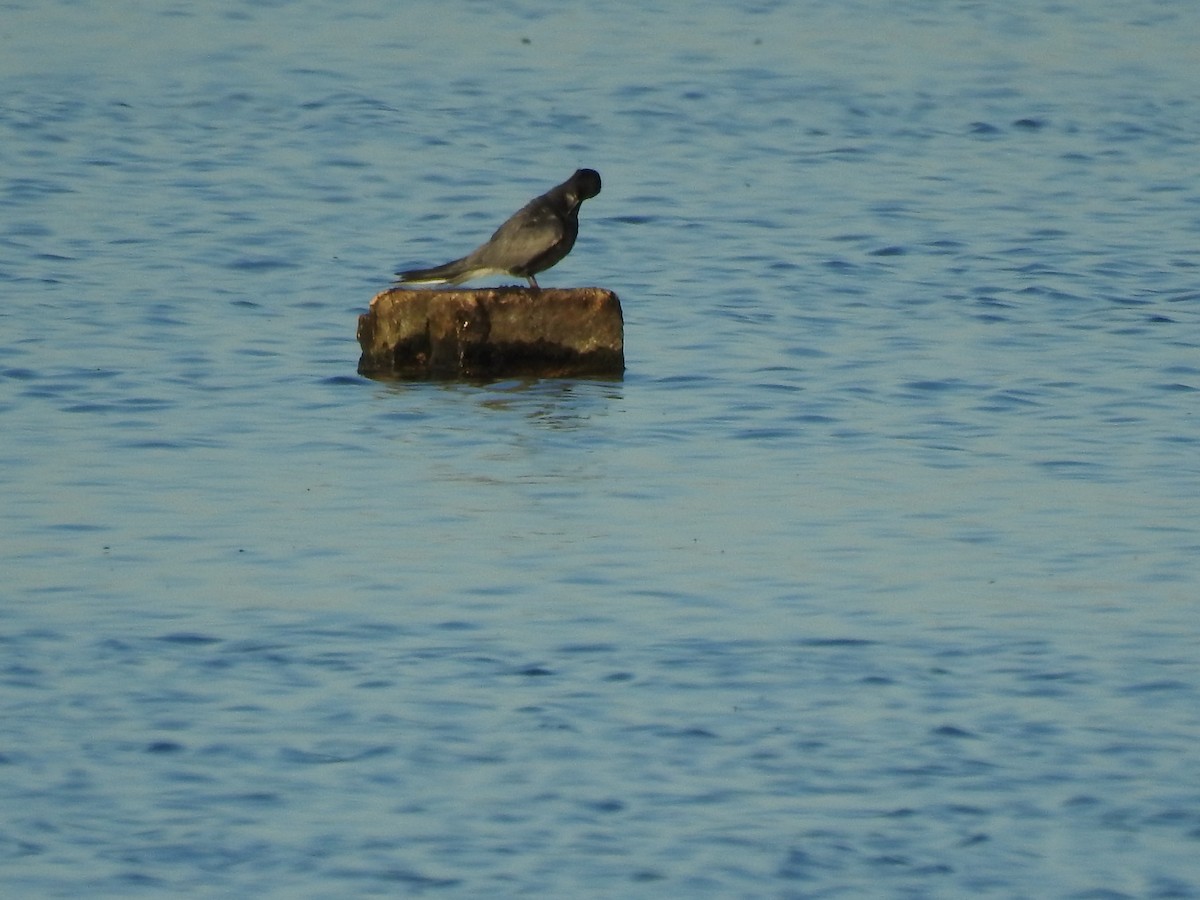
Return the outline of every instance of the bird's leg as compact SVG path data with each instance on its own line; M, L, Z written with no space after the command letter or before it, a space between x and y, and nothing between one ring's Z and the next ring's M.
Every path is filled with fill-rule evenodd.
M526 276L527 280L528 280L532 289L539 291L541 290L534 276L532 274Z

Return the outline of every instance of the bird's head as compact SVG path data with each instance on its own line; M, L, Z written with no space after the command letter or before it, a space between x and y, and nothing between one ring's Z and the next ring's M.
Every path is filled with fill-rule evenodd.
M571 178L574 192L580 201L592 198L601 192L601 180L598 172L593 169L578 169Z

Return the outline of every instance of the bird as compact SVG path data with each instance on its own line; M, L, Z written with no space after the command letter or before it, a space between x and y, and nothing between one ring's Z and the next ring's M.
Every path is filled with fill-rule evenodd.
M535 275L557 264L572 250L578 234L578 214L582 202L597 195L601 189L601 178L595 170L584 168L578 170L567 180L532 200L502 224L487 241L466 256L435 267L397 272L396 283L431 284L447 283L454 284L489 275L504 274L527 279L531 288L540 291Z

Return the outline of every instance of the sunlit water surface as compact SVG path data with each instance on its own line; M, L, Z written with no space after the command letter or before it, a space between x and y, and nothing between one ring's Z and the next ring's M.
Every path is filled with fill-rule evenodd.
M871 3L648 4L277 2L84 4L9 0L0 13L0 722L0 886L5 897L255 896L1200 897L1200 198L1200 19L1191 0L1073 4ZM601 170L605 190L584 206L578 246L542 283L610 287L624 302L628 369L622 381L379 384L356 376L355 318L396 267L439 263L468 250L520 204L585 165Z

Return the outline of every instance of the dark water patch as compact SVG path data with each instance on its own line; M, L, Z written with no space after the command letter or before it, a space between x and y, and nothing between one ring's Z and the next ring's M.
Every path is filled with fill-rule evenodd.
M760 381L753 386L756 391L789 395L797 394L803 391L803 387L797 384L781 381ZM784 375L797 375L797 370L790 367L780 366L773 366L761 370L762 374L769 373ZM821 355L818 351L814 351L814 355Z
M1184 393L1184 394L1197 392L1200 388L1195 385L1173 382L1175 383L1164 383L1151 386L1153 390L1174 394L1175 393Z
M159 740L152 742L145 747L145 752L152 755L173 755L181 753L186 749L184 745L174 741Z
M545 677L552 676L556 674L552 669L536 664L519 668L513 673L525 677Z
M960 240L950 239L937 239L928 242L922 245L933 249L936 253L958 253L962 251L967 247L966 243Z
M617 645L610 643L587 643L585 644L569 644L563 645L558 648L559 652L575 655L576 654L584 655L597 654L611 654L617 650Z
M830 259L822 262L823 268L840 275L847 275L855 273L861 270L861 267L847 260L839 259Z
M983 412L1025 412L1044 406L1044 400L1038 391L1032 390L1014 390L997 391L986 395L983 401L975 408Z
M627 811L628 803L617 798L605 798L597 800L584 801L580 804L587 810L605 815L610 815Z
M198 446L206 446L206 442L177 441L160 439L137 440L117 442L114 446L120 449L143 451L148 450L178 451Z
M1145 694L1156 694L1166 692L1183 692L1190 695L1196 692L1196 686L1182 681L1167 679L1162 679L1128 686L1122 690L1125 693L1138 695Z
M802 413L791 417L791 420L799 425L830 425L840 421L836 418L820 414L810 413Z
M610 217L609 221L619 224L632 225L634 226L639 225L652 224L659 221L659 217L652 215L623 215Z
M44 200L50 197L75 193L75 189L63 183L48 179L26 178L13 178L6 181L0 189L5 200L9 203L18 204Z
M290 259L266 257L241 257L226 263L226 268L251 273L266 273L274 271L298 268L299 264Z
M478 630L480 626L476 623L459 620L451 620L437 623L435 627L440 630L456 632L465 631L474 631Z
M0 377L8 378L20 381L32 381L40 377L39 373L31 369L13 367L11 368L0 369Z
M795 439L797 433L794 428L755 428L736 431L732 435L733 439L740 441L771 441Z
M359 763L393 755L396 749L389 745L333 747L326 750L301 750L293 748L283 748L279 755L283 762L304 765L330 765Z
M934 737L958 739L967 739L978 740L979 736L965 729L950 725L943 725L935 728L930 732Z
M1050 474L1067 478L1089 479L1098 477L1106 471L1104 465L1094 461L1074 459L1053 459L1039 461L1034 465Z
M21 663L11 663L0 667L0 681L7 685L24 689L49 687L45 681L45 672L39 668ZM2 764L9 764L13 762L12 758L5 757Z
M186 646L207 646L221 643L223 639L214 636L190 632L179 632L162 635L156 639L165 643Z
M423 894L428 891L446 891L461 887L464 880L456 877L443 877L426 875L414 869L401 867L383 866L378 868L334 866L326 873L327 877L350 882L378 882L383 885L402 886L404 890Z
M372 383L370 378L365 378L361 376L331 376L328 378L322 378L319 383L328 385L332 388L358 388L360 386Z
M924 380L908 382L902 386L908 390L917 394L938 393L968 390L975 390L976 386L969 384L961 379L955 378L949 378L940 380Z
M109 530L109 526L92 523L76 522L63 522L52 524L48 526L51 530L56 531L74 533L95 533Z

